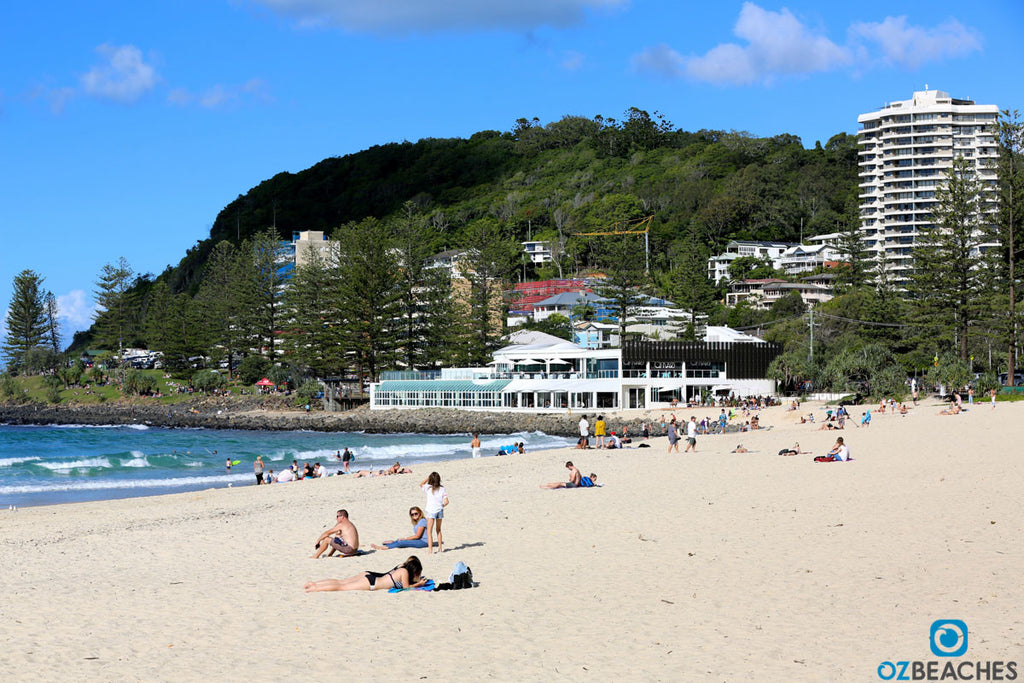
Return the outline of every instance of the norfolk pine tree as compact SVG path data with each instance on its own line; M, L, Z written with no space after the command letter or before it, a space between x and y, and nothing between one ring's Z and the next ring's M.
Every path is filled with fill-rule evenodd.
M919 325L928 337L955 343L958 355L964 362L969 359L969 337L971 329L985 316L987 283L991 270L979 254L980 247L992 241L992 230L984 211L987 205L986 189L977 178L974 163L958 156L947 171L944 185L937 190L932 223L921 227L914 251L914 270L909 289L915 298Z
M1007 362L1008 366L1007 381L1009 387L1013 385L1016 364L1017 324L1017 282L1016 265L1017 245L1024 241L1024 124L1017 110L1003 110L994 130L999 151L994 166L997 173L996 195L997 209L996 230L1002 246L999 268L1005 291L999 298L1007 302L1007 313L1002 319L1002 328L1008 345Z
M284 293L284 304L289 316L288 321L282 325L283 349L290 362L320 378L339 373L344 367L344 358L339 345L340 332L344 322L341 317L337 299L339 276L338 256L333 250L325 254L317 250L312 250L302 265L297 265Z
M594 283L594 292L606 300L609 307L613 310L618 322L620 344L624 341L627 318L640 305L647 299L643 290L649 286L649 278L645 268L645 255L642 235L619 235L612 237L600 237L603 241L599 248L599 262L606 277Z
M206 354L215 360L228 359L229 378L233 376L234 360L242 355L249 347L244 344L242 294L244 290L243 277L249 270L243 263L243 252L227 241L221 241L214 248L206 264L195 301L198 315L200 338Z
M350 362L355 365L361 377L368 376L371 382L376 382L380 371L393 366L399 354L402 321L400 304L401 290L398 261L392 249L383 224L375 218L367 218L357 224L353 223L338 229L333 236L340 244L340 261L338 271L337 305L342 321L339 332L339 341Z
M94 315L96 342L100 347L110 349L117 348L120 356L125 340L130 336L132 329L131 321L135 312L131 288L133 271L126 259L121 256L116 265L108 263L103 266L93 294L99 309Z
M42 344L46 333L46 309L42 287L43 278L31 270L25 269L15 276L13 283L14 292L7 313L7 331L2 349L6 365L9 369L17 372L22 370L26 354L33 348Z

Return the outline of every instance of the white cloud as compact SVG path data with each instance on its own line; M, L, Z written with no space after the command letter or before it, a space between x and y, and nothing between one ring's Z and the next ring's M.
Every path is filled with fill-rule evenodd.
M698 81L730 85L771 84L776 78L831 71L856 64L870 66L872 62L909 68L948 57L961 56L980 49L981 39L977 32L952 18L932 28L908 25L906 17L886 17L882 22L856 22L849 27L847 45L840 45L832 41L820 30L810 28L785 7L778 12L765 10L751 2L744 2L733 32L743 43L722 43L697 56L683 56L670 46L662 44L648 48L632 57L632 66L638 71L669 78L685 77ZM880 50L881 57L873 57Z
M642 52L632 57L631 63L634 70L653 74L668 78L676 78L685 75L686 59L666 44L660 44L646 49Z
M106 60L101 64L95 66L80 78L80 83L84 92L93 96L128 103L133 102L155 87L159 79L155 69L144 61L140 50L132 45L120 46L102 44L95 51Z
M776 76L797 75L830 70L848 63L853 59L849 50L834 43L825 36L810 30L786 8L778 12L765 10L747 1L743 6L734 30L736 36L745 40L746 46L729 43L718 45L702 56L685 59L685 74L696 80L717 83L744 85L757 82L770 83Z
M419 0L249 0L277 13L291 17L304 26L331 26L355 32L367 32L381 34L429 33L442 31L484 29L529 30L543 26L564 27L582 24L587 11L626 6L630 0L447 0L443 3Z
M251 79L240 86L217 84L205 89L202 93L194 94L186 89L180 88L173 89L168 93L167 102L177 106L189 106L194 104L209 109L216 109L228 106L244 99L253 99L264 103L273 102L275 98L270 94L266 82L260 79Z
M84 290L73 290L66 294L57 296L58 312L58 318L62 320L64 334L68 337L65 342L70 344L70 338L75 332L87 329L92 323L94 314L97 309L96 304Z
M948 57L958 57L980 49L981 41L978 31L965 26L955 19L950 19L933 28L907 25L907 16L887 17L881 22L860 22L852 25L850 31L851 37L876 44L881 51L884 62L912 69L916 69L924 63L938 61Z

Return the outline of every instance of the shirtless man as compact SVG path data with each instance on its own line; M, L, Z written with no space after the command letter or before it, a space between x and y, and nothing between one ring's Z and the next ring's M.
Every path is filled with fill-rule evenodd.
M581 474L571 461L567 461L565 467L570 470L569 482L553 482L539 486L543 489L574 488L579 487L582 478Z
M474 433L473 438L471 442L472 456L474 458L481 458L481 442L478 433Z
M336 552L345 557L353 556L357 553L359 546L358 532L349 519L347 511L343 509L336 513L337 524L320 535L316 543L316 552L310 558L317 559L330 547L330 552L327 556L332 556ZM333 533L338 535L332 537Z

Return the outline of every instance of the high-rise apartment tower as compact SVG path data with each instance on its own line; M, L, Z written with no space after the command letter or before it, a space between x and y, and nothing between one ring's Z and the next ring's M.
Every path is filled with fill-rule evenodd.
M936 189L942 185L955 157L961 156L974 162L978 179L989 184L996 178L992 163L998 155L992 130L998 115L997 105L979 105L970 100L951 98L947 92L930 89L913 93L913 99L888 104L877 111L858 116L859 172L861 234L868 258L872 261L876 278L884 276L890 283L899 286L907 281L913 266L913 248L921 227L932 223Z

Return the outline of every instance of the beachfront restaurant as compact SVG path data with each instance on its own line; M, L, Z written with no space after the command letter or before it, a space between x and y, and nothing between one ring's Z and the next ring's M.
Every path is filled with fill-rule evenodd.
M577 409L608 410L671 406L708 397L770 395L775 391L775 382L764 378L768 363L781 351L777 346L760 342L659 342L628 339L621 349L585 349L565 340L537 332L516 335L514 343L496 351L488 367L447 369L430 373L384 373L382 381L371 386L371 409L431 407L445 407L475 410L501 409L531 412L559 412Z

